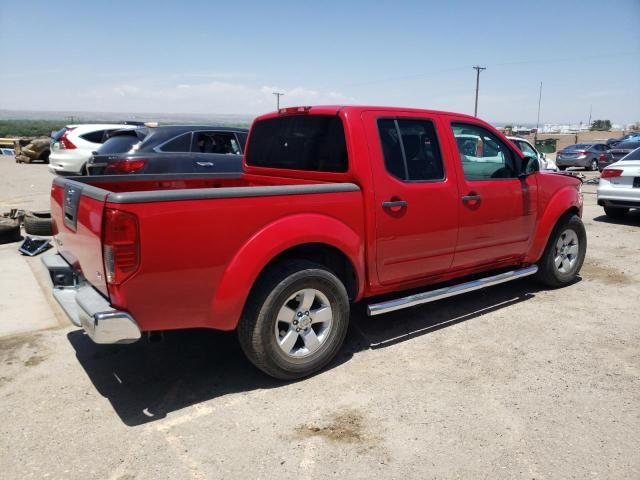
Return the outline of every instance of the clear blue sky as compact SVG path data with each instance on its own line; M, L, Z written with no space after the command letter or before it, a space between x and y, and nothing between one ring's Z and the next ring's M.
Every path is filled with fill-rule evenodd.
M592 104L594 117L625 123L640 120L640 0L495 2L487 1L319 1L315 2L117 1L0 1L0 51L3 67L0 76L0 109L184 113L260 113L274 109L273 90L284 91L283 105L341 103L395 105L472 112L475 81L474 63L488 67L481 75L479 115L491 121L530 122L536 119L539 82L543 82L542 122L586 122Z

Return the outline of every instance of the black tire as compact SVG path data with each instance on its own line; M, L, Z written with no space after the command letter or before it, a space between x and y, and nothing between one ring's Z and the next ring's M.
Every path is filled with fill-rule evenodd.
M27 234L43 236L52 236L52 221L50 212L27 212L24 217L24 227Z
M565 171L567 167L565 166L560 166L558 167L560 171Z
M20 223L18 219L13 219L4 217L0 217L0 244L16 242L21 240L20 229Z
M620 219L624 217L627 213L629 210L629 208L621 207L604 207L605 214L609 217L615 219Z
M550 236L543 254L538 263L538 271L536 275L536 279L547 287L556 288L562 287L570 284L574 282L583 264L586 255L587 241L586 232L582 221L577 215L569 213L559 219ZM556 247L557 243L567 230L572 230L576 235L578 242L578 249L576 261L571 268L568 268L566 272L562 272L556 265L556 257L559 252Z
M303 260L293 260L268 269L262 274L254 286L245 306L237 331L241 347L248 359L258 368L272 377L283 380L292 380L308 376L320 370L334 358L344 341L348 327L350 311L349 299L345 287L338 277L321 265ZM298 292L305 289L311 289L321 292L327 299L331 308L331 324L325 338L316 351L302 358L288 355L279 347L276 328L280 328L277 317L282 307L297 302L298 297L288 300ZM297 338L296 342L302 342L303 331Z
M598 162L598 161L594 159L591 163L589 168L588 166L587 168L588 170L593 171L597 171L599 167Z
M47 164L49 163L50 150L49 149L45 149L40 155L39 158L39 160Z

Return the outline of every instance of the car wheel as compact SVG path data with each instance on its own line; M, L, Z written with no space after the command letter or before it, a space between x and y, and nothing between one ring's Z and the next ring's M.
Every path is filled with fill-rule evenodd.
M597 171L598 169L598 161L594 159L591 163L590 166L590 170L593 171Z
M21 240L20 229L20 223L18 219L7 218L5 217L0 217L0 244L15 242Z
M52 221L50 212L27 212L24 217L24 224L25 232L32 235L47 236L52 236Z
M39 159L39 160L46 164L50 163L49 162L50 150L48 149L46 149L40 154Z
M604 207L605 214L609 217L615 219L619 219L624 217L627 213L629 209L630 208L618 207Z
M347 292L342 282L331 272L321 265L306 261L292 261L267 270L256 283L244 309L237 331L240 344L248 359L258 368L274 378L285 380L298 379L315 373L333 359L343 342L348 328L350 309Z
M558 167L560 171L565 171L567 167L565 166L560 166Z
M565 286L574 282L583 264L586 255L587 239L584 224L576 214L569 214L564 216L558 221L551 234L544 252L538 264L539 269L536 275L537 280L548 287L555 288Z

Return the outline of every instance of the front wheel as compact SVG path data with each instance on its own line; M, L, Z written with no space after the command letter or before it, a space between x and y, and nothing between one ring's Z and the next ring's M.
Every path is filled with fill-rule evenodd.
M574 282L584 262L587 244L586 232L582 221L577 215L569 214L561 218L553 229L542 257L538 263L538 270L536 277L540 282L549 287L556 288L568 285Z
M248 358L255 366L269 375L282 380L298 379L315 373L333 359L344 341L348 326L350 312L348 295L343 283L331 272L321 265L306 261L296 260L267 270L256 283L248 300L238 327L238 336L241 347Z

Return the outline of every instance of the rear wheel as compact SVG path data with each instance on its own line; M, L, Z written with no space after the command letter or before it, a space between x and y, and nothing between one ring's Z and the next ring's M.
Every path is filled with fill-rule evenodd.
M605 214L609 217L616 219L619 219L624 217L627 213L629 209L630 208L618 207L604 207Z
M565 166L559 166L558 168L560 169L558 170L565 171L567 167Z
M306 261L293 261L267 270L256 283L248 300L238 327L240 345L250 361L257 367L269 375L279 379L290 380L305 377L318 371L334 358L346 336L350 312L348 296L344 285L334 274L321 265Z
M538 270L536 277L540 282L549 287L556 288L570 284L574 282L583 264L586 253L587 241L585 228L580 218L572 213L564 216L558 221L551 234L542 257L538 263Z

